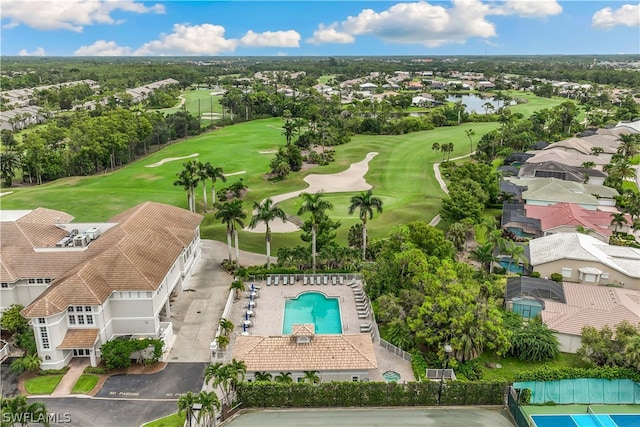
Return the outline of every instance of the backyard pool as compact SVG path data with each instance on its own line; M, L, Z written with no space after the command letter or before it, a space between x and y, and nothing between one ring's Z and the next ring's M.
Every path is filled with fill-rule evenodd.
M285 303L282 334L291 334L293 324L315 324L315 334L342 334L342 328L340 310L338 298L328 298L324 294L317 292L306 292L295 298L287 299Z
M506 257L501 257L499 261L500 266L511 273L522 274L524 274L524 270L522 265L520 265L516 262L511 262L511 266L510 263L510 258Z

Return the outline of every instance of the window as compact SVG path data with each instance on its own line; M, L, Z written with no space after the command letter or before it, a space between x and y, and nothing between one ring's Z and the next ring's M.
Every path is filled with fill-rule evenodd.
M81 306L76 306L75 309L76 312L83 312L83 307Z
M85 306L84 309L85 312L90 312L92 311L92 307L90 306Z
M50 345L49 340L47 328L41 326L40 331L40 336L43 350L44 349L50 349Z
M46 280L45 278L45 283L49 283L53 280L49 278L48 278Z
M38 323L40 324L44 324L46 323L46 319L42 317L39 317L38 319Z
M69 312L74 312L74 308L73 306L69 306L67 310Z
M304 377L297 377L296 379L298 383L300 383L304 382Z
M0 285L1 288L7 288L9 287L8 283L4 282L3 281Z
M88 325L92 325L94 324L93 317L92 315L86 315L86 322Z
M562 268L561 272L563 278L571 278L572 274L572 269L568 268Z
M36 282L36 280L34 279L28 279L28 284L35 284Z
M359 380L359 376L352 376L352 381L354 382L358 382Z
M604 273L604 271L601 275L601 279L609 279L609 273Z
M85 319L83 315L79 315L77 316L78 324L80 325L84 325L85 323Z
M69 323L70 325L74 325L76 324L76 320L75 315L69 315L68 317Z
M40 278L38 278L37 280L36 278L36 283L41 284L45 283L44 282L44 279Z

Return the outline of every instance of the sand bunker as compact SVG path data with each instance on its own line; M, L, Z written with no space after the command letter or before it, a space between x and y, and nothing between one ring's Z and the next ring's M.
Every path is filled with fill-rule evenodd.
M353 164L345 171L333 174L311 174L303 179L309 185L305 189L279 195L273 196L271 200L276 204L285 200L296 197L303 192L314 193L321 191L329 193L350 192L367 190L373 187L365 181L364 177L368 170L368 163L379 153L375 152L371 152L366 155L364 160ZM296 231L299 229L296 225L290 222L281 222L279 220L269 224L272 232L281 233ZM262 222L254 229L245 228L246 231L264 233L266 228Z
M222 174L226 177L237 175L246 174L246 171L242 170L244 171L233 172L235 173Z
M0 197L14 193L12 192L14 191L9 191L7 192L2 192L0 193Z
M182 157L167 158L163 159L160 161L150 165L145 166L148 167L152 168L154 167L158 167L164 164L165 163L189 158L196 157L200 154L198 153L194 153L190 155Z
M263 150L259 151L259 154L273 154L278 152L278 150Z

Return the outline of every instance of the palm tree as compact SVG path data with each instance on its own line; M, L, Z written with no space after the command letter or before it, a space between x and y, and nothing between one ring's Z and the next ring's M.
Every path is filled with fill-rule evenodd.
M254 378L256 382L270 382L272 378L272 375L267 372L263 371L261 372L255 372L254 374Z
M296 125L294 121L292 120L285 120L285 122L282 128L283 130L282 135L284 135L286 139L286 144L288 147L291 143L292 138L296 131Z
M475 134L475 131L472 129L468 129L464 131L466 132L465 133L470 142L470 154L473 153L473 145L472 138Z
M274 381L276 382L288 384L293 382L292 375L290 372L280 372L279 374L275 376Z
M446 234L447 239L451 241L458 251L461 251L464 247L466 240L466 226L459 222L455 222L457 223L452 224Z
M585 169L591 169L595 168L595 163L591 161L587 161L582 163L581 167Z
M196 419L199 425L210 426L212 419L215 426L215 417L216 411L219 411L221 407L221 404L215 392L209 392L201 391L197 398L200 405L200 409ZM200 424L203 419L204 419L204 423Z
M180 397L177 402L178 414L182 414L186 412L186 419L187 417L189 427L193 426L192 425L193 411L193 406L198 403L198 399L197 395L190 391Z
M217 345L220 350L220 351L224 352L229 344L230 343L230 339L228 336L224 335L219 335L216 339Z
M437 152L440 150L440 144L438 142L434 142L432 145L431 149Z
M353 214L359 208L359 217L362 223L362 252L363 260L366 260L367 238L367 219L372 219L374 214L375 209L378 213L382 213L383 201L379 198L372 195L372 190L368 190L368 191L352 197L349 208L349 214Z
M600 154L604 152L604 149L601 147L595 146L591 148L590 153L592 155L598 156Z
M311 384L316 384L320 383L320 378L318 374L318 371L303 371L304 375L304 381L307 382Z
M215 218L221 220L224 225L226 223L227 239L229 254L229 261L232 262L232 253L231 238L233 234L235 238L236 254L236 261L239 265L238 229L238 227L243 228L245 223L243 221L246 215L242 208L242 200L238 199L235 199L218 205L218 210L215 214Z
M640 152L640 138L638 138L636 134L626 134L624 135L620 135L618 139L621 143L618 147L617 152L624 155L628 159L632 157Z
M625 347L625 351L624 355L625 357L625 361L632 369L640 370L640 335L636 334L628 339L628 341Z
M620 227L626 224L628 224L628 222L624 213L616 212L610 215L612 219L610 224L615 226L614 231L616 234L618 231L618 227Z
M470 251L470 258L479 262L480 262L483 268L490 272L492 269L491 267L496 258L493 254L493 245L490 243L486 243L485 245L479 246L474 250Z
M0 411L1 417L0 426L12 426L16 423L11 421L21 422L20 426L25 426L33 422L37 422L47 427L50 425L49 416L44 403L36 402L30 404L25 395L20 395L13 398L0 397Z
M173 184L175 186L182 186L187 192L188 205L191 212L195 212L195 193L194 191L197 186L199 179L195 172L195 168L191 168L191 162L184 162L184 169L177 174L178 178Z
M318 193L312 194L304 192L299 195L304 200L298 212L298 216L306 213L310 213L311 228L312 236L312 270L314 275L316 272L316 236L318 223L323 215L325 210L331 210L334 206L329 202L324 199L322 190L317 192Z
M240 293L244 291L245 287L244 283L240 280L234 280L231 284L229 290L235 290L236 295L235 296L235 300L239 299L240 295Z
M505 252L510 257L507 269L508 274L511 270L511 266L514 260L518 262L524 258L524 247L513 242L506 245Z
M24 372L37 372L40 368L41 358L36 354L27 355L20 358L16 359L11 363L10 368L11 371L17 374L20 374Z
M196 165L196 173L197 177L201 183L203 188L204 213L206 213L208 210L207 192L206 183L207 179L209 179L209 174L207 164L198 161Z
M13 151L5 151L0 154L0 176L4 182L5 187L11 187L13 180L15 177L15 171L21 167L21 163L19 155Z
M273 200L271 198L267 198L262 203L254 202L254 212L249 225L252 230L261 222L265 224L265 235L267 259L267 269L271 268L270 267L271 232L271 230L268 224L278 218L285 222L287 217L284 211L278 206L273 204Z
M219 325L224 336L229 336L230 334L233 330L235 326L234 326L233 322L228 319L224 318L220 318Z
M215 183L219 178L222 182L226 182L226 178L221 167L214 167L208 162L205 164L208 176L211 181L212 199L212 205L216 205L216 194Z

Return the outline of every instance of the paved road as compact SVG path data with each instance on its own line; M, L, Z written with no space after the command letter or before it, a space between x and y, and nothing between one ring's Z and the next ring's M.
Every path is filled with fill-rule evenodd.
M434 163L433 168L435 177L439 184L443 192L448 195L449 193L446 183L443 179L441 175L440 168L440 163ZM440 215L438 214L430 221L429 226L437 226L441 219ZM476 152L475 151L469 154L452 158L450 161L454 161L460 159L469 157Z
M62 398L34 399L29 401L38 401L45 404L48 411L54 418L50 424L51 427L138 427L148 422L177 412L177 407L175 401L118 400L66 397Z
M118 399L177 399L187 391L199 392L202 387L206 363L168 363L164 370L154 374L124 375L115 375L110 377L95 397Z
M19 395L18 382L18 378L10 369L10 364L16 358L7 358L0 366L0 389L2 397L13 397Z

